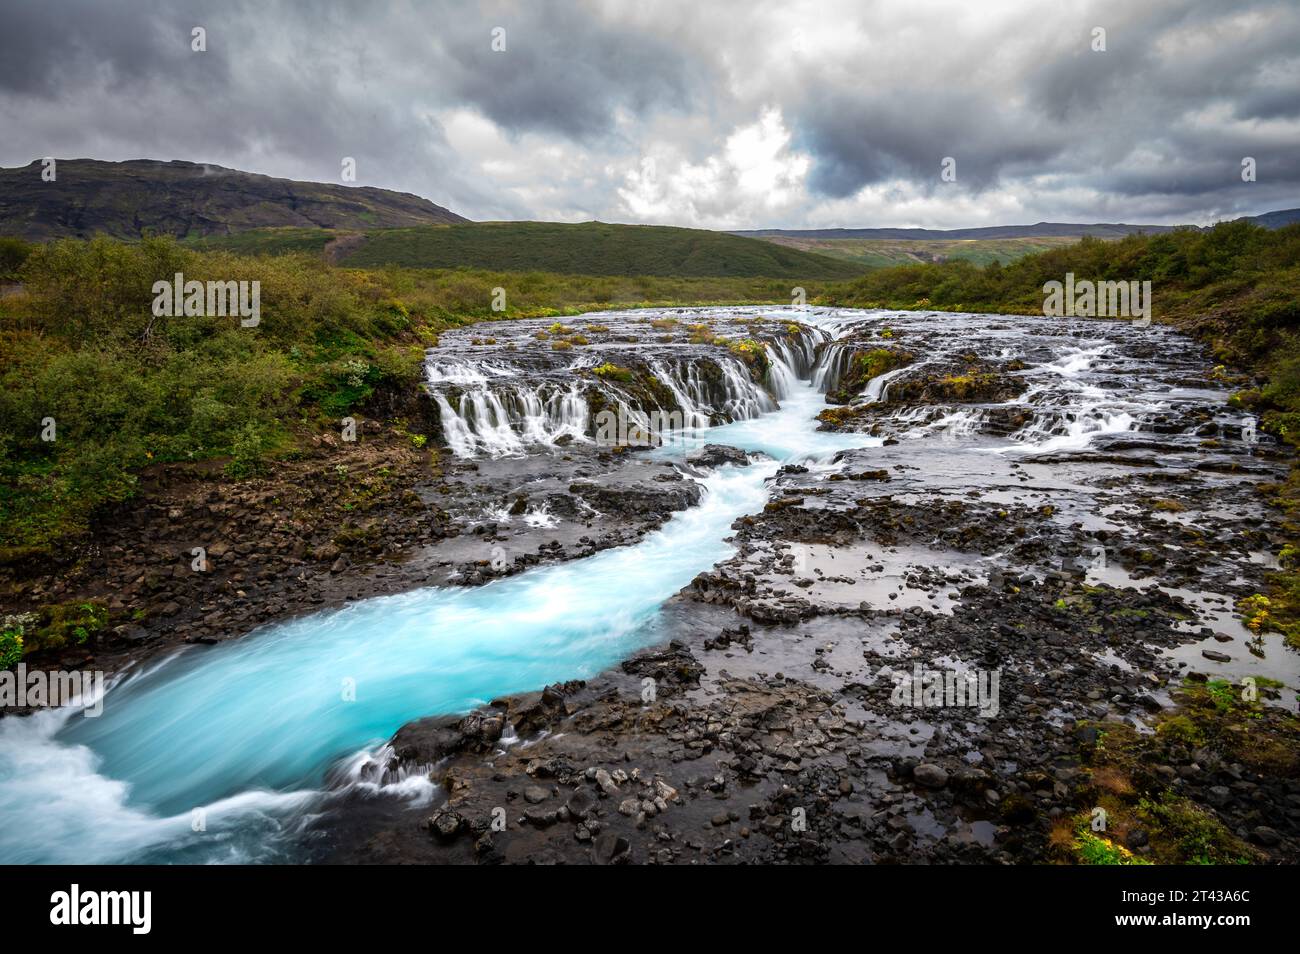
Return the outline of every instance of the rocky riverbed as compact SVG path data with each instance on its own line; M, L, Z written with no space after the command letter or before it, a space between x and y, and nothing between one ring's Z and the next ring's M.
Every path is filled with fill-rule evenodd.
M439 785L431 805L410 809L368 799L326 839L330 861L696 863L785 862L996 863L1107 860L1295 862L1300 856L1300 783L1296 653L1242 625L1233 606L1261 588L1261 574L1282 544L1256 488L1286 473L1280 451L1227 406L1219 375L1192 343L1162 328L921 314L820 315L812 319L837 337L820 344L812 373L837 402L821 414L823 431L858 430L880 438L879 445L841 452L828 462L784 465L771 482L769 504L733 525L736 555L701 575L665 607L654 647L596 678L502 699L467 716L434 717L405 726L366 768L376 780L425 771ZM925 691L931 676L968 679L969 705ZM978 706L976 682L996 674L996 705Z
M421 586L474 587L637 543L701 508L710 473L765 467L766 502L730 526L730 555L701 572L637 632L643 650L613 667L457 712L432 712L329 773L328 805L295 835L297 858L326 862L736 863L775 862L989 863L1107 861L1293 862L1300 858L1300 664L1277 636L1255 634L1240 617L1284 543L1257 487L1286 474L1284 453L1229 404L1224 378L1193 343L1164 328L1105 321L791 309L716 309L598 314L564 322L497 322L452 333L429 356L428 397L400 421L363 423L359 442L322 440L309 456L231 499L200 478L151 489L143 505L112 523L89 573L122 618L89 662L123 668L178 642L226 641L287 615ZM774 440L752 425L805 398L815 388L804 432ZM32 573L25 584L34 598L85 594L86 578ZM190 548L209 540L207 576L188 570Z

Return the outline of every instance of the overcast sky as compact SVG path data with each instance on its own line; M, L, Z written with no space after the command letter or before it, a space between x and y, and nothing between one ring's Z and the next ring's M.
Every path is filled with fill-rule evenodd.
M627 3L271 2L156 0L0 0L0 166L24 165L41 156L186 159L298 179L339 181L343 157L356 158L357 183L414 192L473 219L607 220L725 228L921 226L943 228L1050 221L1198 223L1300 205L1300 3L1245 0L895 0L843 2L648 0ZM1256 159L1257 182L1242 182L1242 158ZM206 29L206 53L190 49L195 26ZM940 178L944 157L955 159L955 182ZM492 50L494 28L504 29L504 51ZM1096 50L1095 28L1104 28L1105 51Z

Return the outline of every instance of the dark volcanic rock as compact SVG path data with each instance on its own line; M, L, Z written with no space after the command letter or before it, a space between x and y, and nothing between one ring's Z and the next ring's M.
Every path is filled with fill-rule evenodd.
M698 504L703 492L702 486L694 481L681 481L669 483L644 483L625 485L600 484L584 481L576 481L570 485L569 490L600 511L618 515L644 515L684 510Z
M707 444L696 454L686 459L689 464L704 467L715 467L727 464L746 466L750 461L745 451L731 446L712 444Z

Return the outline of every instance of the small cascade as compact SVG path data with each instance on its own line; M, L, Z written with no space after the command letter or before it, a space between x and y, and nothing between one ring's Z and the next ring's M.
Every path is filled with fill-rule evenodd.
M987 419L987 412L978 408L956 408L927 426L931 432L940 434L944 440L956 440L972 436L980 430Z
M1055 409L1037 412L1034 421L1010 437L1017 443L1001 450L1016 453L1040 453L1083 449L1096 437L1139 430L1141 426L1139 420L1126 410L1095 404L1077 409Z
M563 435L581 440L587 437L590 414L586 399L576 382L564 387L549 384L533 385L513 385L494 389L483 384L461 392L455 407L443 391L435 390L431 394L439 410L447 444L457 456L468 457L480 452L495 456L522 453L527 445L552 444Z
M671 391L682 413L683 423L687 429L707 428L712 422L712 404L707 383L701 375L698 362L688 361L670 365L655 359L648 364L652 374Z
M519 372L515 369L493 362L440 361L428 363L426 367L426 380L431 384L485 384L490 380L517 376Z
M913 366L906 366L883 373L869 380L863 393L864 403L873 403L886 400L888 395L888 389L890 382L911 370Z
M820 348L811 376L814 387L824 393L834 390L848 369L853 349L843 342L831 341Z
M799 363L783 340L770 345L766 348L770 367L769 382L775 397L779 400L787 398L799 385L799 376L796 370Z
M386 743L371 749L363 749L334 768L327 777L328 787L337 791L356 790L370 795L387 794L406 799L414 806L426 805L432 800L437 787L431 779L433 764L407 764L399 761L392 746Z

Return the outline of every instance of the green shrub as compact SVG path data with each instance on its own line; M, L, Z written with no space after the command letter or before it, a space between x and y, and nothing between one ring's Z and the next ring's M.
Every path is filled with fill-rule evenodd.
M30 613L6 616L0 626L0 670L8 669L20 662L25 650L24 638L26 629L38 620L36 614Z
M21 268L33 249L32 245L20 239L11 237L0 237L0 281L10 282L18 280Z
M24 649L26 653L65 648L70 645L83 646L108 625L108 610L103 604L91 601L76 601L44 607L40 612L35 627L29 626L24 634Z

